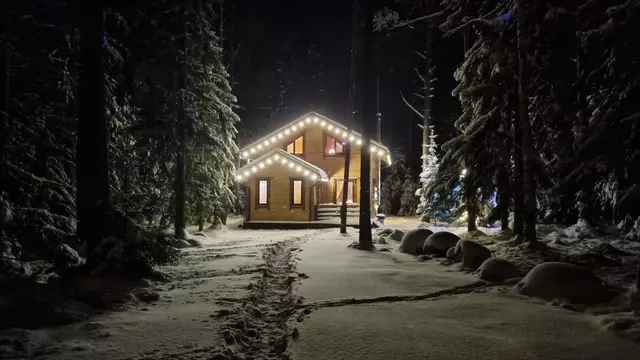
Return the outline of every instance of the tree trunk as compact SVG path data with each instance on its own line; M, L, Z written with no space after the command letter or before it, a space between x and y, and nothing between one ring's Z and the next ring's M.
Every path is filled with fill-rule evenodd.
M184 239L186 225L185 216L186 187L185 170L185 127L186 115L185 110L186 104L184 98L186 95L186 52L187 48L186 9L186 5L183 5L182 21L183 33L181 38L180 47L184 52L185 55L179 59L177 78L176 95L178 98L176 102L177 112L178 146L175 173L175 205L174 234L177 239Z
M76 154L78 234L81 240L87 242L89 246L89 251L93 250L107 234L108 226L108 220L107 213L109 209L110 193L108 167L108 125L105 113L105 96L103 66L104 37L103 22L103 5L102 0L80 2L81 11L80 24L81 46L81 62L82 66L79 80L78 99L79 112ZM91 270L100 259L89 256L87 262Z
M469 232L477 230L476 224L477 216L477 188L472 184L472 180L474 175L472 170L468 169L464 180L465 184L465 195L467 207L467 231Z
M353 0L352 10L351 41L350 68L350 78L349 97L348 112L347 116L348 122L347 127L351 128L354 121L356 85L357 59L357 47L358 21L359 17L357 12L358 8L357 4L357 0ZM346 202L348 198L348 191L350 167L350 160L351 150L350 143L346 143L344 148L345 152L343 184L343 195L340 213L341 220L340 231L341 235L347 233L347 206Z
M425 32L425 46L424 69L424 99L423 122L422 160L422 171L425 172L428 166L428 157L430 134L429 134L431 122L432 102L431 84L432 78L431 74L432 62L432 51L431 47L432 37L431 20L427 18L424 20ZM423 11L425 16L430 14L429 0L424 0L423 5Z
M350 143L346 142L343 146L344 146L345 157L344 162L344 169L342 201L340 212L341 219L340 232L342 234L347 234L347 212L348 208L347 204L348 196L349 181L350 163L350 157L351 153L350 148Z
M5 208L5 203L2 198L2 194L5 190L3 185L7 179L3 179L6 173L5 163L7 158L5 153L8 143L9 103L9 85L10 81L9 62L9 13L9 6L10 0L0 1L0 247L2 246L1 242L5 227L6 214L9 210Z
M522 235L524 231L523 216L523 157L521 145L521 133L519 123L519 115L515 113L513 129L515 135L514 137L513 156L515 169L514 170L514 183L513 187L514 207L514 225L513 229L514 235Z
M510 169L509 142L507 136L503 136L503 142L501 148L501 154L500 154L502 162L498 182L498 203L501 225L501 230L507 230L509 227L509 214L511 194L510 173Z
M359 236L359 243L362 248L369 248L373 247L371 229L371 200L370 196L371 186L371 159L369 131L371 122L375 120L375 72L373 18L373 11L371 0L363 0L364 32L364 43L363 66L364 71L363 84L364 95L363 100L362 132L361 165L360 214L359 223L360 227Z
M528 110L529 102L527 88L528 84L527 61L526 50L527 42L525 24L525 8L522 0L518 0L516 9L517 17L517 49L518 57L519 79L518 83L519 87L518 92L519 118L523 159L523 203L524 235L525 241L536 242L536 206L537 208L535 193L535 154L533 144L531 127Z

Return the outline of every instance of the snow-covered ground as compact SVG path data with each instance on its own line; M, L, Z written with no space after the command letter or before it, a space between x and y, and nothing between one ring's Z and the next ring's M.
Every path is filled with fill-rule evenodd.
M345 249L357 236L353 229L350 236L324 235L317 239L311 238L302 247L301 259L298 269L310 277L303 281L298 290L311 310L310 315L301 322L295 324L300 335L290 346L292 359L464 359L637 359L640 352L640 344L630 342L603 330L603 324L610 320L567 310L514 294L507 288L475 287L476 279L469 275L456 271L457 265L447 267L435 261L417 262L412 256L393 252L365 252ZM377 245L378 249L396 247L397 243L391 241L388 245Z
M110 313L95 317L88 321L60 327L37 330L10 329L0 332L0 359L92 359L210 359L217 353L225 350L226 344L225 337L228 317L216 315L222 310L231 313L238 304L255 295L254 285L259 284L266 270L264 254L266 249L288 241L295 241L314 232L308 231L265 231L223 229L207 233L210 238L198 237L203 243L203 247L185 249L185 256L179 265L162 269L174 279L168 284L154 284L160 295L160 300L154 303L133 307L126 311ZM289 273L277 275L288 277Z
M49 329L0 331L0 359L183 359L300 359L495 359L638 359L640 345L615 334L640 340L640 321L631 313L589 315L514 294L508 287L489 287L469 274L458 271L458 265L445 265L436 260L419 261L413 256L397 252L397 241L376 245L378 251L370 252L346 248L357 238L357 230L350 228L348 235L339 235L337 229L313 230L241 230L230 224L229 228L208 232L208 237L198 237L204 246L186 250L181 264L161 269L173 277L171 282L153 284L160 297L157 302L132 307L125 311L108 313L94 317L89 321ZM577 230L543 229L546 243L561 253L582 256L578 248L596 246L605 240L593 237L582 241L574 240ZM477 238L496 252L528 268L541 260L505 246L506 240L496 236ZM406 219L391 219L385 226L399 228L415 228L418 224ZM630 252L640 250L631 244L614 241L615 246ZM463 234L463 228L433 228ZM618 280L617 273L605 272ZM487 234L495 229L481 229Z

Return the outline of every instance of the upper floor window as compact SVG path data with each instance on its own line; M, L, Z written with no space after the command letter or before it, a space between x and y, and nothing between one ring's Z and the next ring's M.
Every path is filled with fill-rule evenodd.
M325 155L330 155L343 154L344 152L344 148L342 143L341 143L337 140L329 136L325 136Z
M288 145L287 146L287 152L292 153L290 154L300 155L304 154L304 136L301 136L298 138L293 142Z

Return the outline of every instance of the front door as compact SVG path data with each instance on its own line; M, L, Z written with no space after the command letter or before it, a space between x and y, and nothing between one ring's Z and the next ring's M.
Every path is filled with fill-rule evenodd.
M336 192L335 190L336 196L335 203L337 203L341 204L343 200L343 190L344 180L337 180L336 183ZM347 204L355 203L354 202L354 196L355 182L354 180L350 180L348 181L348 185Z

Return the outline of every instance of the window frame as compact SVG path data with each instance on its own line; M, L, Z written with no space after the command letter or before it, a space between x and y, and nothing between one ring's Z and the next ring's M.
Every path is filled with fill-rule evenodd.
M300 177L291 177L289 183L289 203L290 209L295 209L304 208L305 202L305 179ZM294 204L294 185L296 181L300 181L301 185L301 200L300 204Z
M330 135L326 132L324 132L323 145L323 152L325 157L333 157L344 156L345 154L345 147L348 145L343 144L337 139ZM332 139L334 142L334 149L336 148L336 144L339 143L342 147L342 151L331 154L327 152L327 138Z
M270 202L271 194L271 178L256 178L256 184L255 189L256 187L255 202L255 207L256 209L263 208L269 209L271 201ZM262 181L266 181L267 187L266 203L261 205L260 200L260 184Z
M302 134L302 135L295 137L292 142L287 143L284 145L283 150L292 155L304 158L304 157L306 153L306 134ZM302 138L302 147L301 151L303 151L299 154L295 154L296 148L295 142L300 138ZM288 146L290 145L293 144L294 152L292 153L288 151Z

